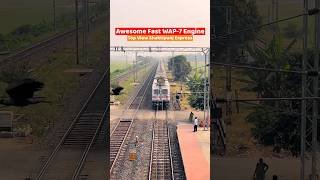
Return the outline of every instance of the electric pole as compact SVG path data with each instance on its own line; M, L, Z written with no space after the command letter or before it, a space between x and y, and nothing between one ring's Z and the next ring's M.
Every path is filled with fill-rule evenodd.
M317 178L317 150L318 152L317 145L317 131L318 111L318 100L314 99L313 100L313 107L312 128L312 180L316 180ZM320 38L320 29L319 14L318 12L315 16L315 48L314 61L313 63L314 67L314 71L318 72L319 70L319 58ZM313 95L314 97L318 97L319 93L319 77L315 76L313 80ZM319 0L315 0L315 8L320 8Z
M75 12L76 28L76 63L78 66L79 62L79 26L78 11L78 0L75 0Z
M207 54L209 53L209 49L204 49L201 51L203 51L205 58L204 75L204 88L203 92L204 98L204 120L205 124L204 129L205 130L208 124L208 118L206 118L210 116L207 115L206 117L206 112L209 107L209 103L208 105L209 100L208 85L209 81L208 83L207 72Z
M301 104L301 138L300 143L301 141L300 149L301 153L300 158L300 180L304 180L305 174L305 160L306 140L306 123L307 119L306 114L306 102L305 95L306 97L307 82L306 84L307 79L306 74L302 74L302 84L301 93L302 97ZM308 60L307 48L308 44L308 32L307 34L308 28L308 16L305 15L303 18L303 48L302 67L302 71L306 71L306 64ZM306 13L308 10L308 0L304 0L304 12Z
M226 122L227 124L231 124L232 107L231 100L232 93L231 86L231 47L231 38L229 35L227 38L227 57L226 62L228 65L226 68L226 101L227 99L226 106ZM227 33L229 34L231 33L232 17L232 11L231 7L226 7L226 19Z
M279 13L278 9L279 5L278 0L272 0L272 14L271 21L278 21L278 13L279 15L278 11ZM272 32L273 30L273 36L275 36L275 34L279 32L279 27L277 22L275 26L274 25Z
M84 12L85 16L84 31L85 36L84 37L84 42L85 46L84 53L84 58L87 63L88 63L88 38L89 22L89 4L88 0L84 0Z
M195 71L196 75L198 71L197 60L197 53L195 53L195 60L196 72Z
M125 68L128 68L127 64L127 60L128 56L127 58L127 52L125 52L125 62L126 60L125 64Z
M53 31L56 32L56 0L53 0Z
M136 81L137 76L136 78L137 75L137 66L136 68L137 64L137 53L138 53L136 50L135 54L134 67L134 84Z

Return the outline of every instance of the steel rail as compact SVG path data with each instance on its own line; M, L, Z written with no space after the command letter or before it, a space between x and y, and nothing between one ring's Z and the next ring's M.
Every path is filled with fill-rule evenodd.
M54 36L49 37L46 39L39 42L35 42L35 43L23 49L19 50L16 52L15 53L3 58L4 59L0 59L0 63L5 63L10 60L13 59L20 59L24 57L29 56L36 52L40 51L40 50L48 47L57 40L62 39L66 36L73 35L73 31L74 33L76 30L76 28L71 28L71 29L52 35ZM98 21L102 19L106 16L103 16L96 18L91 22L95 23L100 22ZM83 25L82 24L79 28L79 29L83 29Z
M83 166L94 142L97 137L98 136L100 131L103 124L103 122L107 113L108 107L110 106L108 103L108 106L105 111L103 115L95 132L95 133L90 142L87 146L86 149L83 154L79 162L78 162L76 170L75 170L73 175L72 180L76 180L79 176L81 172Z
M166 123L167 125L168 140L169 148L169 154L170 160L171 174L172 179L171 177L172 180L176 179L174 177L174 175L173 163L172 154L171 142L170 137L170 131L168 125L168 119Z
M40 180L44 174L50 164L56 155L59 150L61 149L62 145L66 138L70 133L72 129L76 123L80 116L84 111L87 106L91 100L96 91L99 87L103 81L106 77L109 72L109 68L103 75L101 79L99 81L96 86L90 94L84 105L83 105L81 109L77 114L71 123L71 124L61 139L58 144L49 157L45 163L42 167L36 178L36 180Z
M149 171L148 176L148 180L151 180L151 176L152 166L152 159L153 155L154 143L153 144L154 138L154 134L155 122L153 123L152 136L151 149L150 156Z
M165 123L164 123L166 127L162 127L166 129L167 135L169 153L170 167L170 172L171 180L174 180L173 162L172 157L172 151L171 146L170 135L168 125L168 120L166 119ZM155 139L155 130L156 126L155 125L157 120L156 119L153 125L152 142L150 143L152 143L150 155L149 171L148 176L148 180L152 180L152 175L153 171L152 170L152 166L154 162L153 160L154 152L154 144L156 140ZM165 174L165 169L163 169L163 170ZM158 174L158 172L155 173ZM157 138L159 138L158 136Z
M150 85L150 82L152 82L153 78L152 79L154 72L155 74L156 68L155 68L151 70L150 74L147 79L149 78L149 81L145 81L146 84L147 82L147 85L142 95L143 95L143 98L141 98L137 108L135 109L134 113L131 117L131 122L127 131L123 139L115 157L111 165L110 170L110 175L113 170L115 165L115 163L118 159L120 154L121 149L128 135L133 123L137 113L138 112L143 101L149 85ZM135 96L134 95L130 104L124 112L128 110L129 110L130 105L133 103L138 96L140 91L141 91L145 84L141 85ZM117 125L114 129L111 135L111 137L112 137L121 121L119 121Z

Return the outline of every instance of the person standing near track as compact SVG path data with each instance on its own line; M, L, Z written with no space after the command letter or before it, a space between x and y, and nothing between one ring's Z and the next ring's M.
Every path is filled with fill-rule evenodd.
M189 116L189 121L192 122L193 121L193 117L194 115L192 111Z
M197 116L196 118L195 116L194 123L194 132L197 132L198 120Z
M269 168L269 166L264 162L262 158L260 158L258 163L256 165L255 171L253 176L254 180L265 180L265 175L267 171Z

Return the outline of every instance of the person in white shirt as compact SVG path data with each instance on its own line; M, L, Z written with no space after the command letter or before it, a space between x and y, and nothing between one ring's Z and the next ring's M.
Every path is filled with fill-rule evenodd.
M197 130L198 123L198 119L199 118L195 117L194 122L194 132L198 131Z

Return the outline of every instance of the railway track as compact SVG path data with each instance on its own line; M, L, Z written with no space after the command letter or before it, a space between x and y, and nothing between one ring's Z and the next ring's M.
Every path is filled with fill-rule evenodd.
M147 92L149 86L152 84L153 80L156 70L157 65L155 65L151 68L149 76L142 82L144 82L139 88L136 92L136 94L129 99L127 106L123 114L124 115L130 112L128 111L133 109L133 113L130 118L123 119L119 121L115 128L113 130L110 137L110 176L114 170L117 163L116 162L120 159L122 159L121 155L121 150L129 133L130 129L131 128L137 113L143 102L145 96Z
M176 130L176 126L171 126L173 125L169 126L169 135L171 139L170 144L171 142L171 154L173 170L174 179L177 180L186 180L185 170L184 167L181 153Z
M145 66L150 66L150 64L148 63L145 65L138 65L121 74L110 79L110 82L119 81L123 79L127 78L136 71L138 71L142 69L143 68L145 68Z
M55 148L42 167L36 178L38 180L42 179L51 180L62 179L60 180L69 179L76 180L78 177L85 162L88 153L95 143L96 138L101 135L101 127L105 124L108 106L108 93L107 84L109 71L106 71L95 88L91 93L86 102L78 113L65 133Z
M42 50L46 49L50 47L56 46L58 44L64 43L66 39L75 35L76 28L73 28L57 34L47 39L36 43L13 54L8 56L1 59L0 60L0 65L1 65L10 61L16 61L32 56L37 53L42 52ZM104 22L105 17L103 16L93 19L92 23L96 23L95 24L99 23ZM79 30L83 29L81 25L79 28Z
M168 121L166 120L156 120L154 124L153 131L153 133L151 155L149 170L149 174L148 179L151 180L159 180L157 179L165 180L174 179L173 168L173 163L171 153L171 147L170 136L168 126Z

